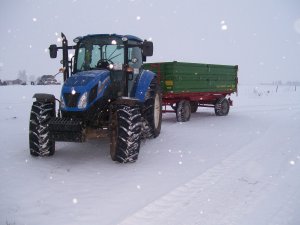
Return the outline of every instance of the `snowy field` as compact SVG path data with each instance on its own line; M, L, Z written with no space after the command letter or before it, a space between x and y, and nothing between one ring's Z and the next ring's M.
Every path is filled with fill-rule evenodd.
M61 86L8 86L0 88L0 141L1 145L0 172L0 224L9 225L82 225L90 224L109 225L121 224L184 225L300 225L300 217L300 86L295 92L294 87L279 87L277 91L275 86L239 86L239 96L233 96L234 105L227 117L216 117L212 109L199 109L187 123L176 123L175 114L164 114L161 134L157 139L147 140L142 144L139 160L133 164L119 164L111 161L109 154L109 140L102 140L85 143L57 143L56 154L49 158L33 158L29 155L28 142L29 116L33 94L37 92L53 93L59 96Z

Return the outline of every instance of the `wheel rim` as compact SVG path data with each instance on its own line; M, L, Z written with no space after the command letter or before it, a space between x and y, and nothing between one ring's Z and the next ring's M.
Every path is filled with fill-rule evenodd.
M155 128L158 128L160 119L160 97L158 93L157 93L155 97L154 108L154 122Z

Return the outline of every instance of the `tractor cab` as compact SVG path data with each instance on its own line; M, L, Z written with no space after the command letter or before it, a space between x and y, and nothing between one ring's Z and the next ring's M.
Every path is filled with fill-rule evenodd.
M61 109L68 112L75 111L86 111L97 101L113 101L119 98L126 97L136 98L136 93L138 84L142 71L142 66L147 56L152 56L153 52L153 43L148 41L144 41L137 37L130 35L104 34L89 35L82 37L78 37L73 40L77 44L73 46L68 46L68 42L64 34L62 34L62 47L58 47L54 45L49 46L51 58L57 58L57 49L62 49L63 51L64 82L61 95ZM68 49L74 49L75 53L74 57L70 62L68 58ZM139 99L142 101L145 99Z
M111 86L111 94L114 99L121 96L133 97L134 93L132 93L133 82L134 82L141 71L141 67L143 63L142 40L136 37L132 36L106 35L90 35L82 38L80 37L73 40L77 43L75 55L73 75L88 75L92 71L95 73L103 73L103 71L108 71L110 76Z
M103 70L110 72L110 80L114 83L115 87L113 89L118 93L117 96L131 96L135 94L132 91L133 83L138 75L141 74L143 62L146 61L146 56L153 56L153 43L148 41L144 41L137 37L131 35L103 34L89 35L82 37L78 37L73 40L77 44L73 46L68 46L68 42L64 34L62 34L62 48L52 44L49 48L51 58L57 58L57 49L63 49L63 55L64 78L65 82L70 76L85 76L89 77L92 74L103 73ZM68 49L75 49L75 55L73 60L69 61L68 56Z

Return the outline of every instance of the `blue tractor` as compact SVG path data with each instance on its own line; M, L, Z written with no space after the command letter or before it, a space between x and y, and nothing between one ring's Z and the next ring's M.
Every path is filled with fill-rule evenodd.
M110 152L112 160L122 163L135 162L138 158L141 140L142 138L156 137L160 134L162 114L162 97L158 78L155 73L143 69L143 63L147 57L153 55L153 43L130 35L104 34L88 35L74 39L75 45L70 47L65 36L62 32L62 46L50 45L49 50L51 58L56 58L58 49L62 49L62 58L64 82L59 100L50 94L39 93L35 94L30 116L29 139L30 155L35 156L52 156L55 152L55 142L61 141L68 142L82 142L92 139L105 137L110 138ZM69 60L67 52L72 49L76 51L73 59ZM58 102L58 109L55 108Z

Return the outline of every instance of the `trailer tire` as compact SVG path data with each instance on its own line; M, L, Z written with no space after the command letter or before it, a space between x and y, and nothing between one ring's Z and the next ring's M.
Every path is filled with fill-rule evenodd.
M155 138L159 136L161 130L162 116L162 96L159 84L158 83L156 78L154 78L151 82L148 90L146 94L146 99L144 104L143 113L144 124L143 128L143 136L147 138L155 137L153 138Z
M121 163L135 162L138 158L139 151L140 147L141 135L141 115L139 106L129 106L120 104L122 105L116 105L116 106L112 113L111 126L110 128L111 132L110 153L113 161L117 161Z
M198 102L193 101L189 104L191 104L191 113L193 113L197 112L198 106Z
M177 105L176 113L176 117L178 122L185 122L190 120L191 112L191 106L189 101L185 100L181 100Z
M230 104L227 98L223 97L223 98L218 99L216 103L215 104L215 114L218 116L224 116L228 115L230 107Z
M54 155L55 151L55 141L51 137L49 133L48 124L51 118L55 117L55 102L43 102L35 101L32 106L30 117L29 132L29 144L30 154L33 156L50 156Z

